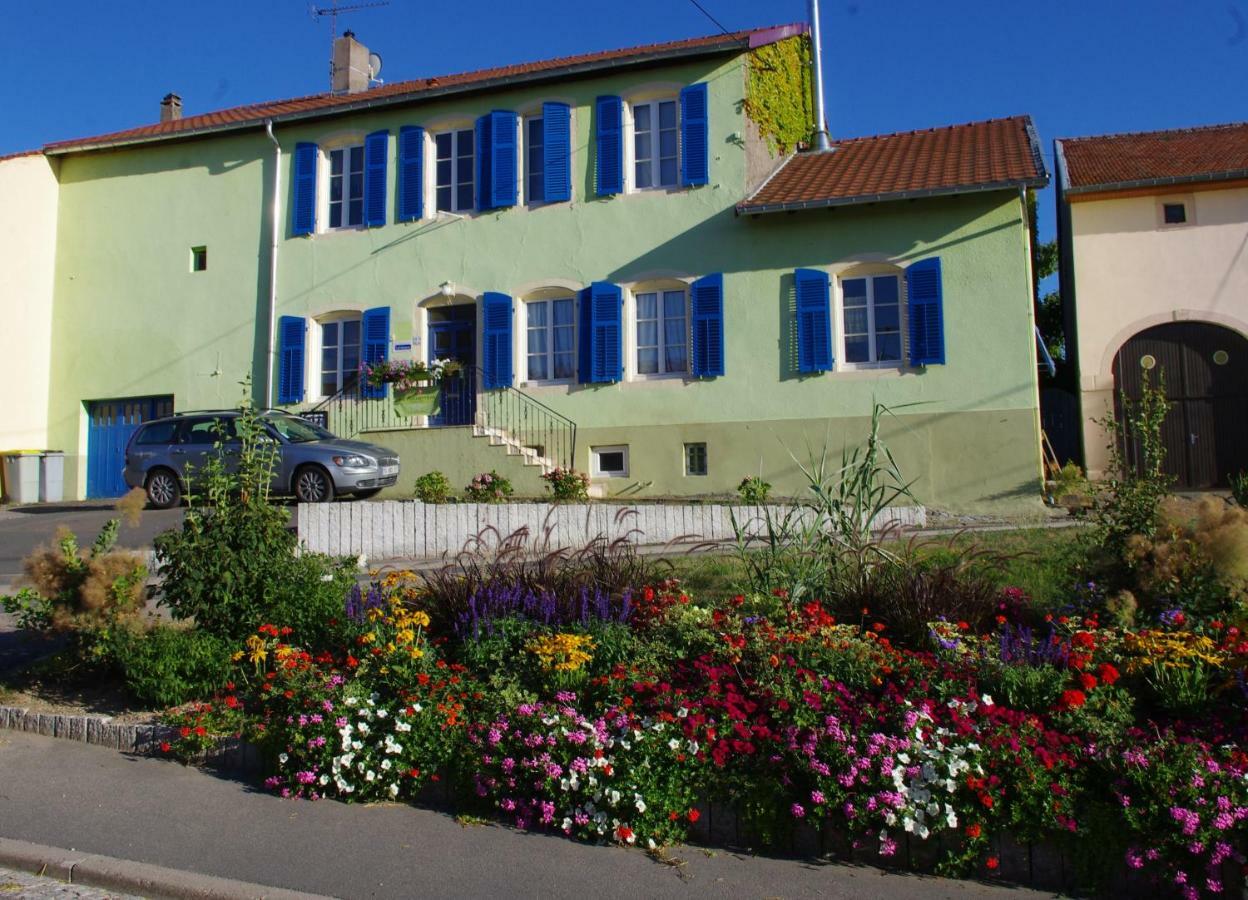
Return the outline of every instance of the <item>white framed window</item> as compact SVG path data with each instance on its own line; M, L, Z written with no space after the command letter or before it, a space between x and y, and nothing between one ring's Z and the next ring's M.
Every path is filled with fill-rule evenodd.
M320 396L325 397L332 396L340 390L358 373L361 359L361 331L362 317L358 316L338 318L320 323Z
M900 284L901 280L899 274L876 274L841 279L841 330L843 347L841 357L847 366L879 366L900 365L902 361L902 310Z
M544 181L544 119L541 115L524 118L524 158L525 162L524 185L524 201L529 204L540 204L545 202Z
M336 148L328 151L329 172L328 213L328 227L332 229L358 227L364 223L364 148L361 144Z
M687 290L683 288L636 292L634 296L635 308L635 362L637 375L681 374L689 372L689 308Z
M637 190L673 187L679 182L679 122L678 103L674 98L632 103L633 188Z
M571 296L529 300L525 302L527 381L562 381L574 378L576 373L575 312L576 300Z
M629 473L629 449L628 445L605 446L591 447L591 475L597 477L627 477Z
M436 211L460 212L473 210L475 203L474 191L475 169L474 129L468 128L439 133L434 136L435 154Z

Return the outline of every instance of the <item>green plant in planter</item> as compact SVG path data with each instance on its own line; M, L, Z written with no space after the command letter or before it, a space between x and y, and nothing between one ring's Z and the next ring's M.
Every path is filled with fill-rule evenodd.
M552 471L545 473L541 476L556 500L569 501L584 501L588 499L588 491L590 480L588 475L570 468L555 467Z
M749 505L760 505L766 503L770 493L772 485L764 480L759 476L748 476L739 483L737 490L742 501Z
M478 473L465 488L465 497L472 502L482 502L487 503L502 502L513 494L513 488L509 480L492 469L489 473Z
M415 484L415 496L424 503L434 504L447 503L451 498L452 489L449 480L445 474L440 471L435 470L418 477Z

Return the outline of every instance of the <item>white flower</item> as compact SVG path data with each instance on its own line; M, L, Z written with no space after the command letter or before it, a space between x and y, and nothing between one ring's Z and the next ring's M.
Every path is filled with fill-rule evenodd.
M278 755L278 759L281 764L285 764L288 760L288 756L285 752Z
M422 712L424 707L419 703L415 703L413 706L414 711L418 713Z
M991 706L995 704L991 696L987 694L981 695L981 702L986 706Z
M411 731L411 725L405 722L401 721L396 721L395 731L405 733Z
M344 698L344 704L348 706L354 706L358 703L358 699L354 697L348 697Z
M359 751L363 749L363 742L356 740L358 741L352 741L351 748L356 751Z
M638 813L644 813L646 810L646 805L643 799L638 798L635 803Z
M392 762L388 759L384 759L380 765L381 769L388 771L392 766Z
M647 840L648 848L652 850L656 848L656 842L651 838Z
M382 709L377 711L378 718L385 718L389 715L385 709Z
M683 707L681 707L676 714L678 718L684 718L688 716L689 710Z
M614 806L619 802L621 796L618 790L613 789L609 792L608 796L610 804Z
M675 751L679 750L680 746L680 740L675 738L669 740L668 745L671 750Z
M391 797L397 797L399 791L399 787L397 783L394 783L389 786L388 791Z
M329 775L321 774L319 781L320 785L324 786L328 784L329 780Z
M357 725L357 728L360 734L367 735L369 732L369 727L366 723L362 722Z
M376 780L376 773L370 769L365 773L365 777L367 781L372 782Z

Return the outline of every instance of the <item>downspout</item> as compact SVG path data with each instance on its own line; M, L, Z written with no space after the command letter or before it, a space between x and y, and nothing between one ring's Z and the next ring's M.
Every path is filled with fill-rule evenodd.
M810 0L809 15L811 21L812 61L814 80L816 126L815 133L816 150L823 151L831 149L830 141L826 126L826 115L822 63L820 22L818 0Z
M274 166L272 182L271 211L271 232L267 348L264 406L271 409L274 404L273 384L276 349L276 311L279 243L279 214L281 147L273 132L273 119L267 119L265 125L266 134L274 146Z

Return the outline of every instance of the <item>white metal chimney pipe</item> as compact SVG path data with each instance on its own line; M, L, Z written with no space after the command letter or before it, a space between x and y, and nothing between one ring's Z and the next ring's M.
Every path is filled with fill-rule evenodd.
M809 15L811 27L812 53L812 63L814 78L815 108L816 125L815 136L816 149L823 151L831 149L829 136L826 127L826 116L822 62L820 22L818 0L809 0Z

